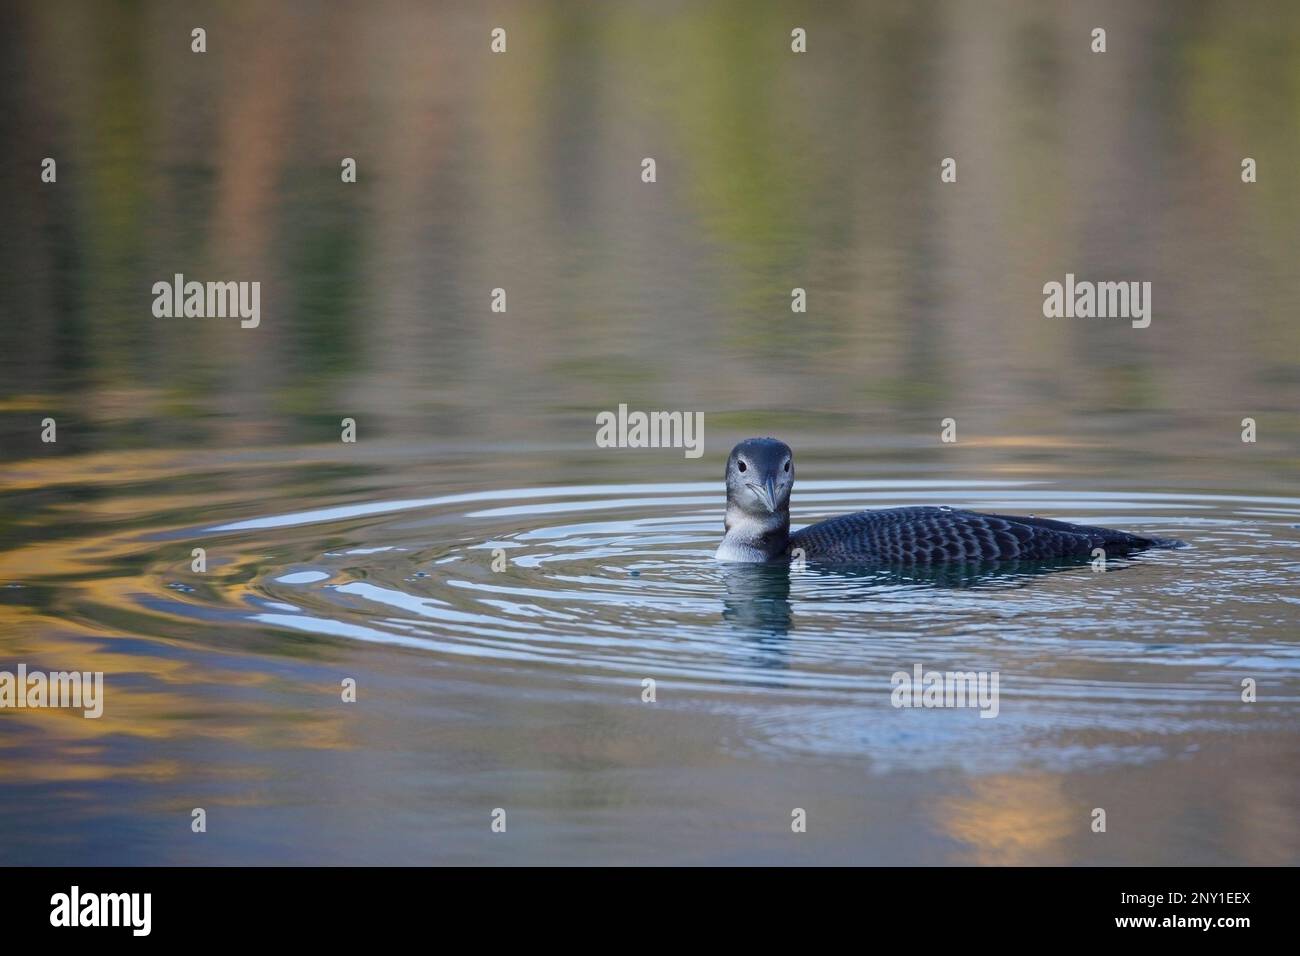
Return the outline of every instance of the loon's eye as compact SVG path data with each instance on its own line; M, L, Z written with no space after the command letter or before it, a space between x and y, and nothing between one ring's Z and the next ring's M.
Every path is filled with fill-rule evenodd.
M748 469L744 460L738 460L738 467L739 471L744 472Z
M783 466L783 471L787 473L790 471L790 460L786 460Z

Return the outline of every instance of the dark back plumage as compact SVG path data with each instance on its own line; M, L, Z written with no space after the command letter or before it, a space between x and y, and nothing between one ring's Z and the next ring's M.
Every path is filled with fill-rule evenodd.
M809 560L903 564L927 564L968 561L1045 560L1067 557L1088 557L1099 547L1110 557L1150 547L1173 546L1176 542L1137 536L1125 532L1034 517L1007 516L936 507L905 507L844 515L815 524L790 535L790 549L801 549Z

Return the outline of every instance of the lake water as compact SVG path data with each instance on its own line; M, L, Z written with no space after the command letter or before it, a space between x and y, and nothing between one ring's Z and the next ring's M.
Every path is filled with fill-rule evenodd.
M487 863L1294 864L1300 861L1300 323L1300 193L1288 172L1299 147L1300 88L1277 78L1300 61L1300 11L1288 4L1107 5L1108 53L1088 53L1093 14L1027 2L981 12L966 4L702 4L676 10L632 3L420 10L338 4L316 18L238 5L207 14L208 53L190 53L191 16L168 5L17 7L1 55L0 266L0 669L103 671L105 712L0 709L0 863ZM1047 516L1183 539L1189 545L1108 564L923 573L720 566L723 461L734 440L774 433L796 449L795 526L854 509L930 504ZM1153 322L1044 318L1042 286L1066 276L1153 282ZM597 448L596 414L619 406L704 412L704 451ZM186 278L261 281L262 320L154 318L152 284ZM999 711L893 707L891 676L922 670L998 673ZM509 27L508 53L488 53L490 28ZM789 53L791 26L808 28L809 53ZM43 156L58 157L57 183L38 181ZM958 182L938 181L945 156L958 157ZM1241 182L1241 157L1258 160L1259 182ZM357 183L339 181L346 156L358 159ZM640 181L645 156L658 159L658 182ZM807 289L808 312L790 312L794 287ZM490 311L492 289L508 291L507 312Z

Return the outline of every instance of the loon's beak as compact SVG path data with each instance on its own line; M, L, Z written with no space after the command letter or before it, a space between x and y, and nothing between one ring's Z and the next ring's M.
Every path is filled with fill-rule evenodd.
M762 486L752 482L747 484L756 494L769 512L775 512L777 509L777 500L775 482L773 478L769 477Z

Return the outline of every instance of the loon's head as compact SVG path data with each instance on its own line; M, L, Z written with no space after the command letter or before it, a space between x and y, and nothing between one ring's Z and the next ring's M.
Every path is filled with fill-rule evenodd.
M794 478L793 453L787 444L772 438L752 438L741 442L734 447L727 460L725 475L727 498L724 539L715 556L720 560L765 561L784 554L788 544L790 495Z

